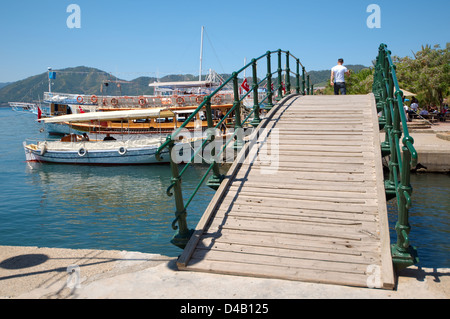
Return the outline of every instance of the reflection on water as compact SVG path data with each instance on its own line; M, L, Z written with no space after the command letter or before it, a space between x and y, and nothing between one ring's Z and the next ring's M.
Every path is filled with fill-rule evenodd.
M28 164L26 169L27 181L37 192L38 200L32 196L31 202L36 203L31 207L22 207L21 218L30 218L26 224L30 224L26 237L20 240L20 246L28 244L55 247L130 250L163 254L173 256L179 254L180 250L169 243L174 233L170 226L174 216L174 200L166 195L165 191L170 182L170 169L169 165L143 166L119 166L121 167ZM214 192L204 186L188 210L188 226L194 228ZM201 167L193 167L187 171L184 180L183 189L187 197L191 193L205 169Z
M431 174L413 174L411 177L411 182L413 189L413 204L410 210L410 219L411 231L410 235L411 245L415 246L418 250L419 258L419 265L423 267L433 267L450 268L450 175L440 174ZM388 203L388 207L391 233L391 243L396 243L396 237L394 227L397 220L396 202L393 200Z

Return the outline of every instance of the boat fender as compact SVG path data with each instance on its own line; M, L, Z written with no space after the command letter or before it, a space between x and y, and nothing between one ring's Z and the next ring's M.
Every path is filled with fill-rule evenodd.
M118 152L120 155L124 155L127 151L128 150L124 147L120 147L118 151Z
M47 148L46 144L43 144L40 150L40 155L42 156L46 153L47 149Z
M87 150L85 148L81 147L78 151L78 155L81 157L85 156L87 154Z

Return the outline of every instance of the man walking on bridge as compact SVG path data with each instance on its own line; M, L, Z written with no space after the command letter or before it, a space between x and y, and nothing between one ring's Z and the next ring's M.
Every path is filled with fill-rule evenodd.
M346 91L345 76L350 74L348 70L345 66L343 66L344 61L343 59L339 59L338 61L338 65L337 65L331 69L331 85L334 86L334 94L339 96L339 91L342 95L346 95Z

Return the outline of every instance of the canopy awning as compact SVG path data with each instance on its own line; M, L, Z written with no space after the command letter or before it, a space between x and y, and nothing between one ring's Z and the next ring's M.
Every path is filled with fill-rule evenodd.
M98 121L115 120L131 120L135 119L156 118L173 117L174 113L166 108L147 108L149 109L131 110L111 111L93 112L76 114L56 116L55 117L43 118L39 119L40 121L44 121L44 123L53 123L76 122Z
M417 95L413 93L408 91L401 88L400 87L400 91L401 91L403 92L403 96L407 97L411 96L415 96Z
M218 84L210 81L184 81L182 82L157 82L151 83L150 82L149 87L172 88L185 88L206 87L211 87Z

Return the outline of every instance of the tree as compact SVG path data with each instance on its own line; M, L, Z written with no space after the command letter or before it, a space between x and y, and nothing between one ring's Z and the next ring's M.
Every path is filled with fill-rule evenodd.
M406 57L402 58L394 57L394 62L397 66L397 77L401 88L416 93L421 105L432 105L441 106L444 100L450 93L450 43L447 43L445 49L441 49L439 45L435 45L433 49L430 45L422 46L422 50L414 53L414 58Z

